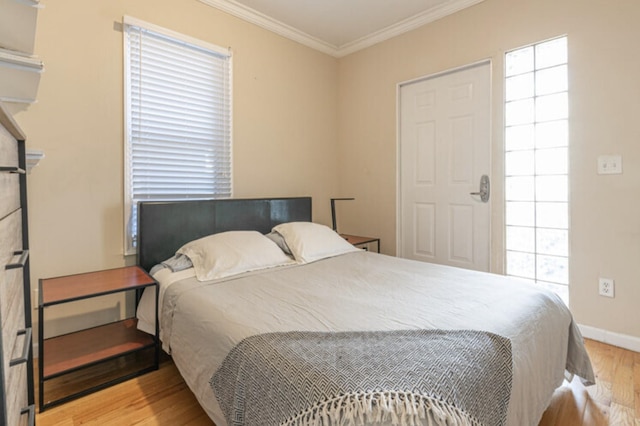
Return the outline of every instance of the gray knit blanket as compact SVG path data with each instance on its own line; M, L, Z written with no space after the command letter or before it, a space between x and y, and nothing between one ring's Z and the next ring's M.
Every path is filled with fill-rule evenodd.
M511 343L509 339L490 333L478 331L403 330L379 332L292 332L261 334L244 339L227 356L209 381L228 424L237 426L306 425L322 426L359 425L374 422L396 425L472 425L496 426L505 424L512 380Z

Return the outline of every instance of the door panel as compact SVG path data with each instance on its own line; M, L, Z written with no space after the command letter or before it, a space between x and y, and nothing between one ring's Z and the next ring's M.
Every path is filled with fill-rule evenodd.
M473 254L473 208L468 205L450 205L449 210L450 215L449 220L449 239L449 243L450 251L448 260L460 262L473 263L474 259Z
M414 252L420 256L432 258L435 256L435 208L434 204L424 203L416 203L414 209L415 207L414 217L416 233Z
M490 175L490 64L488 62L400 86L400 141L399 170L400 186L398 244L400 257L485 271L489 271L490 235L490 216L489 205L470 193L477 192L481 175Z
M433 123L425 123L419 125L417 129L415 165L415 170L416 174L415 181L415 185L433 185L435 182L436 160L435 153L435 127Z
M451 119L451 133L449 137L451 141L451 171L450 176L451 180L450 184L470 184L473 180L473 146L470 146L473 139L473 130L474 128L473 117L458 117Z

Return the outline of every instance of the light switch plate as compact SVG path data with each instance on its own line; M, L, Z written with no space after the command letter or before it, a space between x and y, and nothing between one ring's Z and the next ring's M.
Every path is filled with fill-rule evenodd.
M622 159L621 155L602 155L598 157L598 174L622 174Z

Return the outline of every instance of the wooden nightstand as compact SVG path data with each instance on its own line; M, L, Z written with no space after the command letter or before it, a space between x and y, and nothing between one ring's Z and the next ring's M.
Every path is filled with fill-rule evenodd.
M350 243L355 246L364 246L364 248L368 250L368 243L377 243L377 252L380 253L380 238L374 237L357 236L353 235L343 234L339 234L344 238Z
M159 347L157 312L157 282L138 266L132 266L108 270L40 280L38 310L40 331L39 336L39 406L41 411L47 408L85 395L153 370L157 370L159 365ZM156 286L156 328L155 337L136 329L137 319L133 317L49 338L44 339L46 323L44 319L46 307L123 292L140 293L145 287Z

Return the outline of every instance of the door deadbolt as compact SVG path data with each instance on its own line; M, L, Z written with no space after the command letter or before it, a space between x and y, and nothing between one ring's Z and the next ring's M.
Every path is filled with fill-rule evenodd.
M471 192L470 194L472 195L479 196L481 201L485 203L489 201L490 193L490 183L488 175L482 175L480 181L480 187L478 192Z

